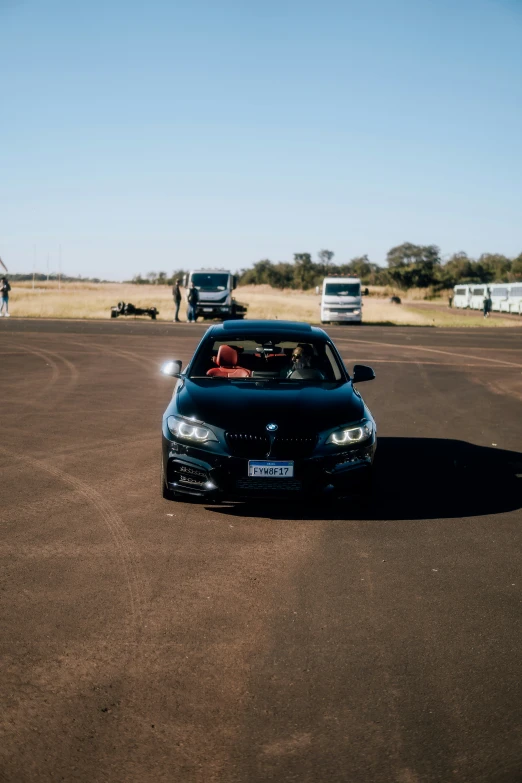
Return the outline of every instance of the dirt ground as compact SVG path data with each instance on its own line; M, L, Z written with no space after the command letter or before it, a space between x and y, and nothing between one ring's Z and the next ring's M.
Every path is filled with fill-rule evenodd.
M37 321L14 319L0 321L1 403L0 458L0 594L2 675L0 679L0 780L7 783L81 782L314 783L520 783L521 607L522 356L517 329L331 328L332 335L349 367L356 362L373 365L377 380L359 386L377 421L379 439L375 498L368 508L282 503L225 503L215 506L162 500L159 489L160 419L172 392L172 380L159 375L159 363L172 357L188 361L205 327L146 322Z

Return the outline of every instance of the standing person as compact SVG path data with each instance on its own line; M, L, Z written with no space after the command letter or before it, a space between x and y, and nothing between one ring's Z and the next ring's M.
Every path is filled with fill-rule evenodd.
M173 288L173 296L175 308L175 312L174 321L176 322L180 322L179 316L179 312L182 299L180 287L180 283L181 283L180 279L177 279Z
M0 312L0 316L4 316L9 317L10 315L8 308L9 300L9 294L11 287L5 275L1 280L0 287L1 301Z
M451 294L448 299L448 304L449 308L452 308L453 301L453 297Z
M187 317L188 322L195 322L197 318L196 312L197 304L199 300L199 292L195 286L194 282L192 282L189 289L187 297L188 306Z
M489 287L485 289L483 300L483 308L484 318L488 318L491 308L491 300Z

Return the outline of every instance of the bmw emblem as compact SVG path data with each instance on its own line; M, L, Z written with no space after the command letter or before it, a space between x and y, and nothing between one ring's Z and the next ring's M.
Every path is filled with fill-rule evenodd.
M278 425L275 423L270 423L266 425L266 430L269 432L274 432L278 430Z

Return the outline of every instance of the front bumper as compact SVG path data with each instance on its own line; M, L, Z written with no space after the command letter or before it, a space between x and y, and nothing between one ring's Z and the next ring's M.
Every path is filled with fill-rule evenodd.
M229 305L220 305L212 303L198 303L196 310L196 314L198 317L211 318L217 318L229 315L232 313L232 307Z
M362 319L362 312L356 313L349 311L342 312L338 311L338 312L331 311L325 310L327 311L322 311L321 317L323 321L336 322L360 322Z
M375 438L362 446L348 450L319 454L306 458L294 458L294 476L290 478L253 478L248 476L248 458L237 457L205 450L168 439L163 434L163 479L168 489L180 494L208 500L231 498L257 498L316 497L332 494L356 494L366 487L371 470L376 446Z

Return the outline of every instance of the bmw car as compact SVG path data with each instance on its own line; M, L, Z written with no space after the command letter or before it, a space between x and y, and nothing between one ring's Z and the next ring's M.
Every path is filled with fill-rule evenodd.
M163 416L162 429L162 470L161 481L163 497L170 500L197 498L206 501L260 497L264 498L365 495L370 491L372 467L376 448L376 423L355 385L376 377L370 367L356 364L350 377L334 344L325 331L304 322L254 321L228 321L207 330L187 367L183 369L180 360L172 360L163 364L162 373L177 379L172 398Z

